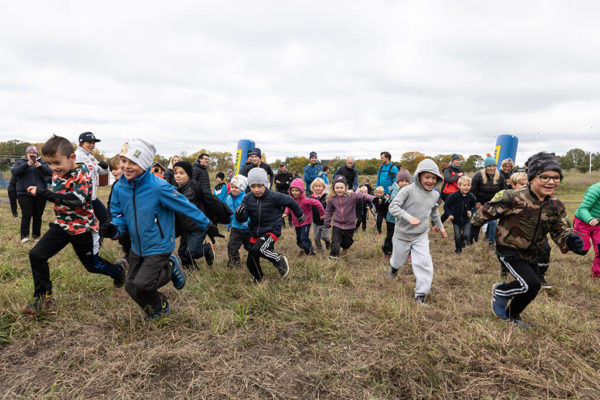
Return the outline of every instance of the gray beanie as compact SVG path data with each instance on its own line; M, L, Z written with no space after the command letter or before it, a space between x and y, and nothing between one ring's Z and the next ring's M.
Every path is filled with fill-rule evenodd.
M267 189L270 185L266 171L262 168L254 168L249 171L248 176L248 186L253 186L251 185L257 184L265 186Z
M526 164L528 168L527 173L528 181L530 182L537 176L546 171L554 171L559 173L561 180L563 179L562 169L554 153L541 152L532 156L527 160Z
M400 169L396 176L396 183L403 180L406 181L411 182L411 176L409 171L405 169L401 168L403 169Z

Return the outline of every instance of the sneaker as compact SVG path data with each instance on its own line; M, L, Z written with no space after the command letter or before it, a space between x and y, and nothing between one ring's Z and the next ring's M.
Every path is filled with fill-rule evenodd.
M541 288L544 289L551 289L552 287L552 285L550 283L546 281L545 277L541 277L540 280Z
M415 298L415 303L425 306L429 306L428 305L425 299L425 295L416 295Z
M388 269L388 276L393 279L397 277L398 271L398 269L394 268L390 265Z
M280 273L281 277L284 277L288 275L289 271L289 264L287 259L285 256L281 256L281 260L277 263L276 267Z
M325 246L328 251L330 248L330 241L328 240L323 241L325 242Z
M495 251L495 243L493 242L488 242L489 249L493 251Z
M457 249L456 251L455 249L455 254L458 255L459 255L463 252L462 251L461 249Z
M169 258L169 262L172 271L171 280L174 286L177 290L181 290L185 285L186 279L183 271L180 265L179 260L175 254L172 254Z
M341 254L343 256L347 255L348 251L348 249L342 249Z
M261 283L264 282L264 277L259 279L253 276L251 279L252 284L255 284L256 285Z
M149 316L151 319L155 319L163 316L171 312L170 307L168 301L165 299L162 303L162 308L156 312L154 313L149 315Z
M23 244L31 240L30 239L29 237L24 237L21 239L21 243Z
M214 248L212 243L210 240L205 243L207 243L209 247L204 249L204 257L206 262L208 266L212 266L214 262L215 257L214 254Z
M523 329L528 329L529 327L523 320L514 318L512 318L508 320L508 321L513 324L517 327Z
M505 296L500 296L495 294L496 288L502 284L497 284L493 286L493 295L491 301L491 305L493 313L499 318L506 320L507 318L507 314L506 310L508 303L509 298Z
M301 251L300 249L297 255L297 257L301 257L305 255L306 254L304 250L301 249Z
M37 243L38 241L39 243L40 237L36 236L32 236L32 240Z
M22 308L22 312L33 315L39 313L50 310L55 306L55 302L53 297L50 293L40 297L36 297L33 302L27 305Z
M116 263L116 264L120 269L121 270L119 275L118 276L113 278L114 283L114 287L119 288L123 287L126 277L126 276L128 265L127 260L126 262L123 258Z
M337 256L329 255L329 259L333 261L335 261L339 259L339 256Z

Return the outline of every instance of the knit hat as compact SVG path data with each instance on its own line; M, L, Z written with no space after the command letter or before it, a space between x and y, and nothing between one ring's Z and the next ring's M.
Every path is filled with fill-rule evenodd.
M220 178L222 180L226 179L225 178L225 174L223 172L219 171L216 175L216 178Z
M309 158L317 157L317 153L315 151L311 151L309 155Z
M255 155L259 157L260 158L262 153L260 148L254 147L248 154L248 156L253 155Z
M405 169L400 169L396 176L396 181L394 182L398 183L400 181L406 181L411 182L411 176L409 171Z
M458 160L456 159L460 160L460 156L457 154L452 154L451 159L451 161Z
M492 165L497 165L496 159L489 153L487 153L487 156L484 161L484 167L486 167Z
M247 182L248 180L248 185L251 186L255 184L262 185L268 188L270 185L267 175L266 171L262 168L254 168L249 171Z
M178 161L180 162L176 162L173 166L173 170L174 169L177 167L179 167L183 169L189 177L190 178L192 178L193 174L193 167L191 163L187 161Z
M337 175L334 180L333 183L334 187L335 185L335 184L339 182L344 183L348 188L348 183L345 177L341 175Z
M245 176L241 175L235 175L231 180L230 184L243 191L248 187L248 180Z
M26 154L31 152L35 152L35 153L39 154L39 152L36 146L32 145L26 148Z
M563 179L562 169L554 153L541 152L532 156L527 160L526 165L528 165L527 173L528 181L530 182L537 176L546 171L554 171L559 173L561 180Z
M133 138L124 143L120 155L126 157L140 166L143 170L147 170L152 166L154 157L156 152L155 146L140 138Z

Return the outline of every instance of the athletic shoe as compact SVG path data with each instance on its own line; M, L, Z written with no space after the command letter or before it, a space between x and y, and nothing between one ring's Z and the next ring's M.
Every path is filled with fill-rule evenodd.
M519 319L518 319L513 318L509 319L509 322L513 324L517 327L523 329L528 329L529 327L523 320Z
M493 295L491 301L491 305L493 313L499 318L506 320L508 318L506 310L508 303L509 298L505 296L500 296L495 294L495 289L502 284L497 284L493 286Z
M279 262L277 262L276 266L282 278L288 275L289 271L289 264L287 259L285 256L281 256L281 258Z
M175 254L172 254L169 258L169 262L172 271L171 280L174 286L177 290L181 290L185 286L186 280L184 273L180 265L179 260Z
M155 319L163 316L171 312L170 307L168 302L166 299L162 302L161 309L154 313L148 316L152 319Z
M123 287L125 281L128 264L123 258L116 263L116 266L120 268L120 274L116 277L113 278L114 282L114 287L119 288Z
M339 257L337 256L330 255L329 258L331 261L335 261L339 259Z
M397 277L398 271L398 269L394 268L390 265L388 269L388 276L393 279Z
M495 243L493 242L488 242L488 245L490 250L495 251L496 247L495 249Z
M416 296L415 297L415 301L416 303L424 306L428 306L428 305L425 299L425 295L418 295Z
M457 249L456 251L455 249L455 254L458 255L459 255L463 252L462 251L461 249Z
M30 239L29 237L25 237L21 239L21 243L23 244L31 240Z
M33 302L27 305L22 308L22 312L33 315L39 313L50 310L50 309L54 308L55 304L54 298L51 294L47 294L41 297L36 297Z
M552 285L550 283L546 281L545 277L541 277L540 280L541 288L544 289L551 289L552 287Z
M341 254L341 256L343 256L347 255L348 251L348 249L342 249Z
M264 282L264 277L260 279L257 278L253 276L251 279L251 282L256 285L257 284Z
M301 251L300 249L297 255L297 257L301 257L305 255L306 254L304 250L301 249Z
M208 266L212 266L214 262L215 257L214 254L214 249L213 245L211 241L207 241L209 242L206 242L209 246L208 250L205 246L204 251L204 257L206 262Z
M32 236L32 240L37 243L38 241L39 243L40 238L41 237Z

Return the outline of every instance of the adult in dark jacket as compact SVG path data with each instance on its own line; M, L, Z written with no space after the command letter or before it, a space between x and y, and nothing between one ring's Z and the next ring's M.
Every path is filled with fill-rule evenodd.
M443 170L444 182L442 186L441 195L442 200L445 201L449 195L458 191L458 186L457 182L460 177L464 175L464 171L460 167L461 162L460 157L456 154L452 154L451 161L450 165ZM441 218L443 224L449 216L445 209Z
M192 180L197 181L197 186L203 193L208 194L212 193L208 171L207 169L210 161L209 155L205 153L201 153L198 157L198 159L193 165L193 171Z
M279 170L277 174L276 174L274 178L275 182L275 188L277 192L281 193L288 194L289 189L291 183L293 179L293 174L287 170L287 165L283 161L279 166Z
M335 181L335 177L339 175L343 176L347 182L347 186L354 191L358 188L358 173L354 167L354 157L348 157L344 166L338 168L335 172L333 176L332 181L333 183Z
M11 211L14 217L17 218L18 216L17 199L16 180L16 176L12 175L9 183L7 189L10 205Z
M511 184L510 179L514 171L515 167L514 161L511 158L507 158L501 162L501 166L499 172L504 182L504 189L512 189L512 185Z
M478 203L476 206L477 209L492 199L496 193L503 189L504 185L504 182L497 170L497 165L494 157L488 155L484 162L484 169L476 173L473 177L471 191L477 199ZM486 233L488 241L491 247L493 247L495 242L495 233L497 225L496 219L487 223L487 229ZM478 229L472 239L478 242Z
M33 196L28 193L27 188L31 186L36 186L38 191L47 189L48 183L48 179L52 176L52 172L46 162L42 161L36 146L29 146L26 150L26 155L22 160L18 160L11 169L12 173L16 180L16 186L17 198L22 212L21 225L21 239L22 243L29 241L30 225L32 218L32 235L33 239L39 239L41 232L42 216L45 208L46 200L41 196Z
M248 159L246 163L240 170L240 174L248 177L248 173L254 168L259 167L263 169L268 174L269 185L268 189L272 188L274 178L274 174L270 166L261 160L262 153L260 148L253 148L248 154ZM248 193L250 190L249 185L245 192Z

